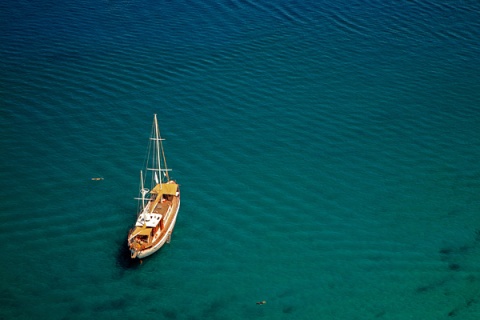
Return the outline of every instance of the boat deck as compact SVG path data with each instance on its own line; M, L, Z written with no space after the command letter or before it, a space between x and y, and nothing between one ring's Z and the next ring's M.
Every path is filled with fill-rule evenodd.
M157 237L152 241L151 245L153 245L159 241L164 237L167 232L172 232L173 228L172 223L174 223L176 216L178 212L179 202L179 197L173 197L173 199L164 201L161 206L159 204L154 210L154 212L161 214L165 217L164 226L161 231L158 237ZM169 242L169 239L166 241Z
M164 200L164 201L158 203L155 207L152 213L155 213L160 214L164 217L168 210L172 205L172 201L168 200Z

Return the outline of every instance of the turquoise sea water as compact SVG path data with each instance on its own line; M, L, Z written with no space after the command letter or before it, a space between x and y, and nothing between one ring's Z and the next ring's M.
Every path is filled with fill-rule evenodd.
M0 3L0 169L1 193L0 210L0 319L401 319L479 319L480 309L480 4L476 1L189 1L7 1ZM141 264L131 262L125 248L126 236L135 219L138 172L142 165L153 113L159 116L168 162L182 188L182 205L171 243ZM101 176L103 181L89 180Z

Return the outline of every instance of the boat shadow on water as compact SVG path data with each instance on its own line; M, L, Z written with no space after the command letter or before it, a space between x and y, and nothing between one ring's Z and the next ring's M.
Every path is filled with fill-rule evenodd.
M119 268L123 270L133 270L138 268L141 264L141 260L137 259L133 259L132 260L130 251L125 242L126 241L120 241L122 242L118 244L118 248L116 258L116 263Z

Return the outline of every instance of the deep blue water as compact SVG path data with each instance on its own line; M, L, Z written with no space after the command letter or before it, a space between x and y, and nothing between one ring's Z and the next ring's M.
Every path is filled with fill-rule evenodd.
M0 3L0 133L1 163L0 239L2 255L0 266L0 319L139 319L477 319L480 314L480 5L479 1L215 1L8 1ZM127 231L135 221L138 172L142 165L153 113L159 116L168 162L182 188L182 206L171 243L141 264L131 262L125 247ZM104 181L90 181L100 175Z

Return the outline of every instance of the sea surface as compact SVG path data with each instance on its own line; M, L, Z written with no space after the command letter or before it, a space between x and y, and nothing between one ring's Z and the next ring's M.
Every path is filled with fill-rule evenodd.
M0 2L0 319L302 319L327 320L448 319L479 320L480 310L480 2L471 0L363 1L227 0L223 1L83 0L7 0ZM158 114L171 176L181 184L182 204L171 243L144 261L130 261L125 239L136 218L139 171L143 163L154 112Z

